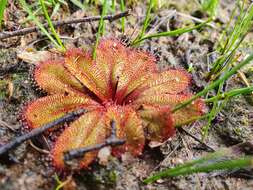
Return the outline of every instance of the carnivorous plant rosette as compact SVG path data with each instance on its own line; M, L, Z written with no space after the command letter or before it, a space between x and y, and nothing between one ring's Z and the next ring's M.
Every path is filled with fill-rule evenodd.
M57 139L51 152L55 167L63 169L65 165L63 157L64 152L71 150L104 142L111 134L110 122L115 120L116 128L116 136L120 139L125 139L126 141L123 145L112 147L112 154L118 156L127 151L136 156L141 154L146 141L157 141L161 142L172 136L175 132L174 126L183 124L192 118L201 115L203 103L198 99L191 104L173 113L170 112L177 104L189 99L192 95L189 91L188 87L190 80L189 76L184 70L171 69L160 72L157 67L155 59L153 56L145 52L125 47L121 42L113 39L105 39L100 42L96 50L96 57L93 61L91 54L81 49L71 49L67 51L63 59L47 61L38 65L34 72L34 76L35 80L40 87L49 94L32 102L25 108L23 115L30 129L38 128L63 116L68 113L83 107L87 112L83 114L77 119L69 124ZM80 162L80 168L85 168L96 159L98 151L92 151L85 154Z

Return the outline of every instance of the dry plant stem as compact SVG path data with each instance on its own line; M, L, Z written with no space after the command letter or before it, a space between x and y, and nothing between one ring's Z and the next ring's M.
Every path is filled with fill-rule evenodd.
M203 145L207 148L208 151L212 152L216 151L214 149L199 139L186 130L181 127L182 128L178 128L179 132L184 133L192 138L196 141Z
M239 70L237 71L239 76L247 87L250 87L250 83L248 82L247 78L243 72ZM253 92L250 93L253 95ZM235 64L232 65L235 66Z
M15 132L17 131L13 128L15 127L13 127L4 121L0 120L0 126L1 126L5 127L9 129L13 132Z
M173 11L169 10L167 15L161 19L161 21L152 28L151 27L150 31L148 31L146 35L149 35L153 33L158 30L158 29L165 21L169 21L172 17L176 15L177 11L176 13L176 10L171 10Z
M14 31L4 31L0 33L0 40L1 40L12 37L25 35L30 33L39 31L39 27L28 27L30 28L26 28ZM69 24L83 23L86 22L99 21L101 18L101 16L89 16L91 17L87 17L74 19L59 21L57 21L53 22L54 27L57 27ZM113 21L130 15L130 11L128 9L127 11L112 15L108 15L103 17L104 20ZM48 23L43 24L43 26L47 28L49 27Z
M197 22L198 23L204 23L205 21L196 17L190 15L180 12L176 12L176 14L182 17L184 17L192 20ZM214 24L210 23L207 23L207 25L213 28L217 29L217 28Z
M62 123L71 121L82 114L86 112L84 109L79 109L79 110L69 113L58 119L48 124L38 128L33 129L32 131L21 136L17 137L10 142L0 147L0 156L4 154L14 148L15 148L24 142L30 139L35 136L42 134L45 131L57 125Z
M71 160L75 158L79 158L83 157L84 154L89 152L101 149L107 146L116 146L123 145L125 142L125 140L117 138L116 135L116 124L114 120L112 120L110 124L111 126L111 135L110 137L106 139L104 143L97 144L85 147L71 150L64 153L64 160L65 162Z
M37 151L44 154L49 154L50 152L50 151L43 149L42 149L38 147L30 140L28 141L31 147L33 148Z

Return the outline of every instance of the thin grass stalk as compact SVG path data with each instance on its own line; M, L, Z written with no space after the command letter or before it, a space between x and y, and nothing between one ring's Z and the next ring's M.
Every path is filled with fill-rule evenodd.
M143 41L147 39L157 38L161 37L176 36L180 35L184 33L190 32L196 29L198 29L204 26L211 21L210 19L200 24L195 26L182 28L171 31L157 33L148 35L141 38L133 42L132 45L134 45L138 44Z
M244 14L242 21L237 25L235 26L235 30L233 30L233 32L230 38L232 38L233 39L226 49L231 49L236 42L240 37L240 36L244 36L250 28L251 24L252 26L251 22L253 17L253 3L252 3Z
M208 132L211 125L211 123L216 116L221 110L224 105L224 103L229 99L225 99L227 100L223 102L222 103L217 101L219 100L217 98L213 103L212 108L209 115L207 124L202 128L202 133L203 131L202 137L202 141L204 141L208 135ZM215 96L219 96L221 94L225 81L222 81L218 86L217 95ZM238 59L233 59L231 62L231 63L225 65L225 69L224 73L228 72L230 68L230 67L234 66L231 64ZM233 53L231 54L234 55ZM234 56L230 56L232 57ZM229 60L231 60L230 58Z
M219 85L220 83L225 81L231 77L233 75L240 69L251 62L253 59L253 54L252 54L245 59L245 60L238 64L229 71L227 72L221 77L215 81L211 82L207 87L198 93L188 100L182 103L177 105L172 111L172 113L173 113L182 108L188 105L195 100L203 95L205 95L209 90L213 89Z
M116 0L112 0L111 8L113 12L115 12L116 6Z
M207 124L204 126L202 131L203 131L202 140L203 142L208 135L208 132L211 125L211 123L216 116L219 110L219 108L218 99L216 99L213 103L213 105L208 118ZM220 83L219 86L218 90L217 95L220 95L224 84L224 81Z
M214 17L216 15L218 4L219 4L219 0L204 0L202 3L202 9L207 12L210 16Z
M98 45L99 39L102 35L103 34L102 30L103 32L104 23L104 19L103 19L106 13L107 5L107 0L104 0L103 5L101 17L99 23L98 31L96 35L96 39L95 46L94 45L92 56L94 60L96 57L96 50Z
M107 0L105 4L103 4L103 6L102 13L103 17L107 14ZM105 32L105 23L104 19L103 19L101 32L101 36L103 36Z
M222 40L225 39L226 33L228 32L229 26L230 26L233 19L235 15L236 11L236 7L233 8L235 9L233 9L231 14L229 18L229 20L226 25L224 30L222 32L221 36L219 38L217 48L220 53L222 48L223 49L222 47L226 46L222 44ZM226 41L227 43L227 40Z
M220 101L218 100L223 100L225 99L234 97L240 95L251 94L249 93L253 92L253 86L249 86L251 87L247 87L236 89L234 89L224 93L218 95L204 100L206 103L210 103L216 101L216 100Z
M230 53L230 54L221 58L221 60L219 60L219 64L217 66L215 71L214 69L214 73L210 72L207 77L208 79L213 80L214 80L220 77L221 74L227 72L224 70L231 66L234 66L234 63L238 62L238 58L239 59L241 55L236 55L236 51L240 44L238 44L238 46L233 49ZM241 43L243 40L244 39L241 39ZM224 62L221 61L224 60Z
M253 157L244 157L242 158L229 160L213 162L209 163L210 164L207 163L200 165L193 166L181 168L175 167L177 168L170 169L160 172L157 174L151 177L144 180L144 183L151 183L159 179L166 177L174 177L183 175L187 175L195 173L205 172L205 173L214 171L219 170L225 170L238 169L247 167L252 166L253 158Z
M55 172L55 177L54 177L56 182L57 182L58 185L56 186L54 190L57 190L64 189L64 186L68 184L72 178L71 177L70 175L65 181L61 181L59 178L59 177Z
M120 0L120 8L121 12L125 11L125 4L124 0ZM123 34L125 31L125 19L123 16L121 19L121 25Z
M229 36L225 41L224 47L221 47L217 50L221 52L221 57L214 63L213 67L209 73L207 77L208 78L212 77L211 76L211 75L216 74L222 70L222 65L221 65L224 61L226 59L229 57L231 52L236 52L236 51L239 47L246 36L249 30L251 25L251 21L253 17L253 3L251 3L251 4L247 10L248 11L243 12L244 6L244 1L242 8L240 9L240 13L234 27L232 31L228 36ZM231 22L232 18L231 16L230 19L229 23ZM228 30L228 24L226 28L225 30ZM219 43L221 46L221 43L222 37ZM224 33L224 31L222 35L223 37Z
M189 168L197 164L201 164L209 160L212 160L216 158L221 157L228 153L227 149L222 150L221 152L221 150L208 154L198 159L190 161L175 167L175 168L166 169L165 171L158 172L158 173L144 180L144 183L150 183L155 181L163 177L162 175L168 171L172 173L177 171L182 170L186 168Z
M143 38L144 34L145 33L150 21L150 16L153 4L153 0L149 0L149 3L148 8L146 12L145 19L140 33L135 39L132 43L131 45L135 45L138 44L139 40Z
M26 2L25 0L19 0L23 8L29 15L35 23L40 29L49 39L58 49L61 49L61 47L49 33L45 28L41 22L40 24L40 22L34 15L29 6Z
M44 0L40 0L40 4L44 13L46 19L50 28L50 29L59 45L60 47L61 45L61 50L65 51L65 48L58 34L55 29L51 20L48 13Z
M50 16L50 18L53 18L55 14L59 11L61 5L62 4L59 3L55 4L52 12Z
M199 120L197 121L202 120L208 118L210 113L208 114L207 114L200 116L192 117L192 118L187 120L179 125L175 125L174 127L177 128L179 128L185 125L187 125L193 122Z
M150 16L153 4L153 0L150 0L149 3L149 4L146 14L143 26L140 34L139 38L142 38L144 34L145 33L147 28L149 24Z

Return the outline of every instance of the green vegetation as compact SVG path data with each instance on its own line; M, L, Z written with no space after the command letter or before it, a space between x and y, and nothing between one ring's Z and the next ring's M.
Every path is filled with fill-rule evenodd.
M58 44L61 48L63 50L65 50L65 48L59 36L55 30L51 20L48 14L47 8L46 7L45 2L44 0L40 0L40 3L44 13L46 19L48 23L52 33L53 33L54 36Z
M228 151L223 149L223 150L208 154L208 155L196 160L190 161L184 164L182 164L173 168L162 171L148 178L143 181L145 184L154 182L159 179L167 177L173 177L187 175L195 173L205 172L206 173L215 171L220 170L228 170L239 169L243 168L252 167L253 160L253 156L247 156L234 159L230 159L225 157L229 153Z
M7 5L8 0L0 0L0 30L1 28L2 22L4 14L4 11Z
M33 13L33 12L30 7L26 2L25 0L20 0L20 2L23 8L29 15L34 22L40 29L49 39L58 49L61 49L62 48L58 43L47 30L40 21Z
M96 49L99 42L99 38L103 35L105 28L105 23L103 19L103 18L105 15L107 11L107 0L104 0L102 11L101 17L99 22L98 31L96 35L96 40L95 45L93 49L93 59L95 59L96 55Z
M240 69L251 62L253 59L253 54L252 54L243 61L242 62L238 64L230 70L223 75L222 77L217 80L212 82L203 90L198 93L190 99L181 104L180 104L173 109L172 112L175 112L180 109L191 103L191 102L204 95L209 91L213 89L219 85L221 84L228 79L233 75Z
M120 0L120 9L122 12L125 11L126 7L125 9L125 4L124 0ZM124 16L121 20L122 30L123 34L125 31L125 20ZM115 2L114 0L113 2Z
M207 74L207 78L211 81L217 81L229 72L235 68L238 64L238 59L240 58L239 49L241 45L249 31L252 25L251 21L253 17L253 5L252 3L244 13L245 6L244 1L242 5L239 4L239 15L237 20L232 30L230 30L229 23L223 32L217 46L217 50L216 50L219 54L219 56L215 62L214 62L210 72ZM216 98L212 105L211 111L208 117L208 121L207 125L203 129L203 141L208 134L208 131L212 121L215 117L220 111L227 101L229 96L218 103L218 99ZM216 96L220 97L222 92L221 91L223 88L225 81L220 81L216 94ZM234 74L238 73L240 68L238 68ZM233 16L235 12L231 15L230 22ZM239 88L237 92L243 92Z
M208 13L210 16L214 17L216 15L218 4L219 6L219 0L201 0L201 4L202 8L203 11Z
M137 43L139 40L143 38L144 34L145 33L147 28L150 23L150 15L154 0L149 0L148 8L147 9L144 22L140 33L137 37L132 43L132 45L138 44Z
M145 35L145 33L147 29L150 24L151 20L151 13L152 9L153 9L159 5L157 1L155 0L150 0L148 6L146 13L144 22L141 30L137 37L132 41L131 45L133 46L140 45L141 42L145 40L154 38L165 37L178 36L184 33L190 32L194 30L198 29L204 26L212 20L213 19L208 19L208 20L200 24L199 25L182 28L181 28L171 31L162 32L153 34L149 34Z
M165 37L178 36L185 33L190 32L194 30L198 29L204 26L212 20L209 20L207 21L195 26L182 28L171 31L163 32L147 35L146 36L140 35L143 36L139 39L135 40L132 44L133 45L139 44L141 42L145 40L154 38Z

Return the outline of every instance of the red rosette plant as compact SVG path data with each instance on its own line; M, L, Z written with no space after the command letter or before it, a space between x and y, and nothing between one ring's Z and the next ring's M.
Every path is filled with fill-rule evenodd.
M162 142L175 134L175 126L182 124L202 114L203 103L200 99L196 100L191 104L173 113L171 111L178 104L191 98L192 94L189 91L190 77L184 70L170 69L162 72L158 70L155 58L151 55L145 52L125 47L121 42L113 39L105 39L100 42L96 50L96 58L93 60L91 54L81 49L71 49L66 52L63 59L46 61L37 66L34 72L34 78L40 88L47 92L47 96L38 99L30 103L25 109L23 115L30 129L38 128L61 117L70 112L83 108L88 111L74 121L70 123L56 140L54 147L51 151L53 162L56 168L65 169L64 156L64 152L71 150L102 143L110 136L111 132L110 122L115 120L116 128L116 136L120 139L125 139L126 141L123 145L117 146L112 148L112 153L118 156L127 151L136 157L142 153L145 142L150 141L155 141ZM96 159L98 151L92 151L85 154L79 164L80 168L85 168Z

